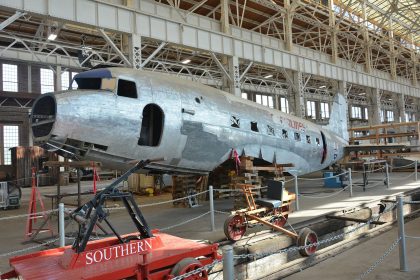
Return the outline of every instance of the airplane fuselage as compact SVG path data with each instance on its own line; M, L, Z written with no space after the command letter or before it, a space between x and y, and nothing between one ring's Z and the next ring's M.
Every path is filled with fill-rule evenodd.
M151 168L159 171L202 173L211 171L231 156L233 150L242 155L263 159L268 162L283 164L293 164L299 174L309 173L327 167L344 155L344 146L348 143L337 135L310 122L252 102L213 88L167 75L129 69L111 68L80 73L76 80L79 84L79 89L47 94L38 99L34 105L31 119L34 138L34 142L62 152L63 155L84 159L101 161L104 166L126 168L126 161L164 157L165 161L153 164ZM102 80L101 85L84 83L96 79ZM55 105L55 110L47 107ZM48 125L41 123L46 120ZM108 83L112 86L103 86Z

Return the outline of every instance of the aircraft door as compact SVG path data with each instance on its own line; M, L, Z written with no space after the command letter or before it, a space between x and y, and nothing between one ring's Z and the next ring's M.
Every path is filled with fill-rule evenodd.
M327 145L326 138L323 132L321 131L322 144L321 157L321 163L322 165L325 161L327 157Z

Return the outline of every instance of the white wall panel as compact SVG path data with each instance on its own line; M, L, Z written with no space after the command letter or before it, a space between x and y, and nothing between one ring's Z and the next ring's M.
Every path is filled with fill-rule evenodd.
M243 54L246 59L248 59L252 60L253 58L253 45L250 43L244 42L243 45L243 49L244 53Z
M166 40L166 21L162 20L163 19L151 18L150 24L152 28L151 29L152 35L156 38L160 40Z
M124 31L128 33L132 33L134 31L133 28L133 13L123 9L118 9L117 13L118 17L118 26L119 30Z
M141 15L137 15L136 18L136 29L137 33L141 35L146 37L150 37L151 36L150 29L150 24L149 17L147 16Z
M229 55L233 55L233 40L225 36L221 37L223 38L223 49L225 54Z
M171 42L178 43L176 44L181 43L180 38L180 28L179 24L171 22L167 22L166 26L167 30L167 40Z
M224 52L223 51L222 37L221 36L217 34L211 33L210 35L210 39L211 49L215 50L213 51L219 53L220 53Z
M93 2L89 2L84 0L77 0L76 3L76 20L83 23L91 25L95 25L97 21L96 6Z
M189 46L196 47L197 45L196 30L197 29L186 26L183 27L182 39L182 43Z
M234 40L233 43L234 41L234 55L239 57L243 57L244 56L243 53L243 42L238 40Z
M109 28L114 30L117 26L117 8L108 5L102 4L98 4L98 25L101 27Z
M197 34L198 36L198 47L200 48L207 49L211 49L210 42L210 37L209 32L199 30Z
M48 5L48 2L43 0L29 0L31 1L25 0L24 3L24 9L28 11L42 14L46 14L48 13L47 9Z
M58 0L51 0L49 5L50 13L52 16L61 18L69 20L72 20L75 12L74 7L75 9L75 1L73 0L62 1Z

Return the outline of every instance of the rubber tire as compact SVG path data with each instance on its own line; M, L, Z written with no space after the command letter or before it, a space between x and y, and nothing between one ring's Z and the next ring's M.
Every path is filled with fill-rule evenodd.
M297 241L297 246L302 247L300 246L305 246L310 244L318 242L318 238L315 232L308 228L303 228L299 233ZM316 252L318 245L313 247L299 249L299 252L301 256L306 257L312 255ZM308 240L308 239L312 239L313 240Z
M170 274L174 276L179 276L203 266L200 261L199 261L194 258L184 258L175 265L172 269ZM190 279L199 280L204 280L208 279L208 275L206 270L204 270L203 269L201 277L200 275L193 275L184 279L188 280Z
M231 215L225 220L224 225L224 233L228 240L229 240L234 242L239 240L244 236L247 227L245 222L245 218L239 215ZM230 232L229 230L231 221L236 217L241 217L239 218L243 219L243 224L241 228L238 230L243 231L235 237L231 236Z

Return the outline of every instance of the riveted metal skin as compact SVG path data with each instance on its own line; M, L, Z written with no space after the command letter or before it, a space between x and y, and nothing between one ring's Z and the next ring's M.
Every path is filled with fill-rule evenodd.
M310 122L255 103L198 83L162 74L124 68L108 68L108 76L135 82L138 98L119 96L117 91L97 90L73 90L51 93L41 96L34 104L34 111L46 96L53 96L56 104L55 120L50 132L42 137L34 137L34 143L60 152L65 156L83 159L100 161L104 165L112 168L127 169L129 161L151 158L164 157L164 161L152 164L149 168L156 171L171 172L206 173L212 170L231 156L233 150L242 155L260 158L272 163L295 165L289 169L297 170L299 175L308 173L325 168L342 157L346 143L346 115L342 113L346 105L343 97L338 94L333 105L330 124L327 128L316 125ZM143 117L143 109L149 104L156 104L164 114L161 138L157 146L138 145ZM33 132L39 119L32 115L31 119ZM231 126L233 116L239 121L239 127ZM287 139L282 131L287 131ZM341 109L334 114L336 108ZM336 133L329 131L331 127Z

